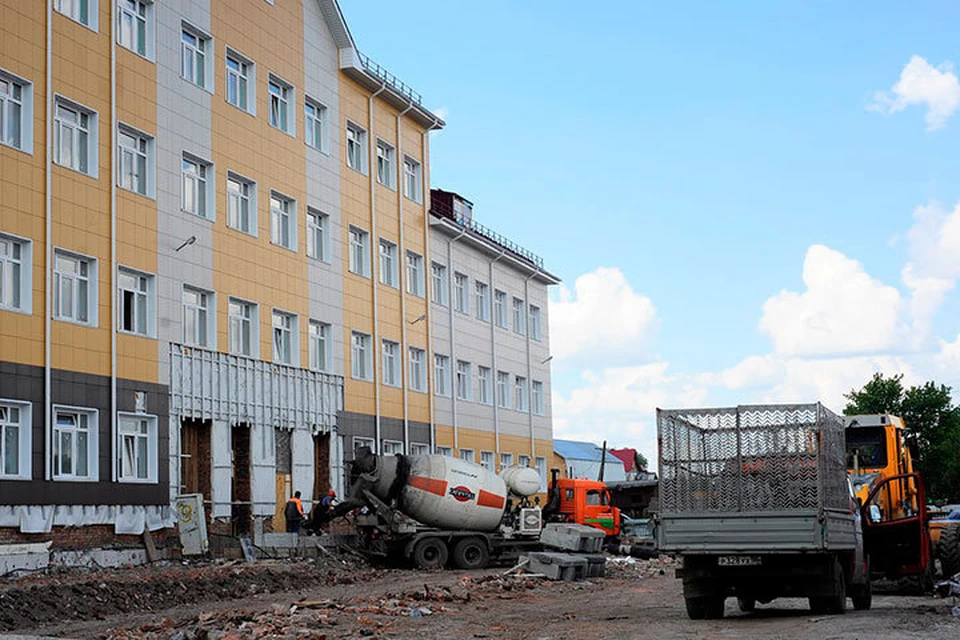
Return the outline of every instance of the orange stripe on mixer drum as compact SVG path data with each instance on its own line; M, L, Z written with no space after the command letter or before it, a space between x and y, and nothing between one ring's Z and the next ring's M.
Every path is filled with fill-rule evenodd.
M447 484L446 480L441 480L420 476L410 475L408 478L408 485L410 486L442 497L446 494Z
M478 506L491 507L497 509L502 509L506 498L484 490L480 490L478 496L477 502Z

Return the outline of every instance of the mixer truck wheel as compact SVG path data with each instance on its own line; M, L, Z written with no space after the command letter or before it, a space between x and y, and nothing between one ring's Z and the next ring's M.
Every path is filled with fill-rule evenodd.
M416 543L413 552L413 559L416 566L422 569L432 569L441 568L446 565L448 558L448 550L446 544L441 540L437 538L424 538Z
M458 568L467 570L474 569L481 569L487 566L489 559L489 552L486 544L484 540L478 537L468 537L459 541L455 546L453 552L453 563Z
M938 547L938 553L941 563L942 572L944 579L948 579L960 571L960 524L956 524L945 527L942 531Z

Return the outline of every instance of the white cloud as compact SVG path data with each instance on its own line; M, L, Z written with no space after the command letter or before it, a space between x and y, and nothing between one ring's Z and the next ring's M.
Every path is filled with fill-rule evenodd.
M960 377L960 333L957 337L953 342L940 341L940 350L936 358L939 366L943 369L951 370Z
M445 122L449 121L448 120L449 114L449 108L445 106L442 106L432 110L433 114Z
M912 105L925 105L927 109L925 120L928 132L943 127L947 121L960 106L960 82L954 72L952 63L946 62L935 68L927 60L920 56L914 55L902 70L899 79L889 92L878 92L873 103L868 105L868 109L891 115L903 110Z
M550 320L551 352L557 360L571 359L596 361L601 358L609 364L635 359L644 352L656 322L656 310L650 298L635 292L619 268L601 268L576 278L573 291L564 286L560 287L557 300L551 302L549 316Z
M928 277L935 277L952 280L960 277L960 202L950 212L944 211L936 202L916 208L913 214L914 222L907 235L908 247L911 263L915 264L918 271Z
M870 277L859 263L834 250L822 245L813 245L808 249L803 266L803 280L807 290L802 293L785 290L765 301L759 329L773 340L775 352L782 355L820 355L852 353L881 350L893 346L901 332L900 318L902 310L901 296L897 289Z

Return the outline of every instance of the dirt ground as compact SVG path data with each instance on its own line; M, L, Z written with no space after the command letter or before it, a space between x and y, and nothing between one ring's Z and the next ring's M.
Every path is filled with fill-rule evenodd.
M374 569L346 558L317 561L276 561L255 564L170 565L110 571L36 575L0 583L0 632L58 637L187 640L236 640L248 638L417 638L421 640L457 638L525 638L541 640L608 638L759 638L960 638L960 619L951 616L952 601L917 596L875 595L873 610L834 616L812 616L805 600L777 600L749 615L738 612L734 599L728 599L725 620L691 621L686 616L680 587L670 560L607 563L607 576L578 583L550 583L534 577L501 576L503 569L465 573Z

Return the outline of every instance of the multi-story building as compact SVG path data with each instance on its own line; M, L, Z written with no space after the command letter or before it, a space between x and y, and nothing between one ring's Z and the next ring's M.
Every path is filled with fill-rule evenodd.
M435 399L434 420L439 451L481 464L495 471L513 465L536 467L546 487L547 463L553 452L550 394L550 356L547 323L548 286L560 283L545 267L541 258L473 220L473 203L455 193L434 189L431 193L431 286Z

